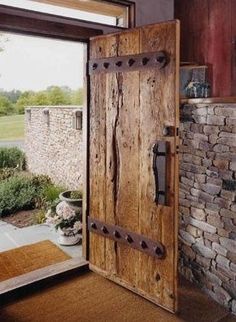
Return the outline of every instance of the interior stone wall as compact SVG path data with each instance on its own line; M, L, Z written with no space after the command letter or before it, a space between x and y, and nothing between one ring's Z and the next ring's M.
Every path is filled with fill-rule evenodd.
M75 112L80 107L49 107L43 106L45 107L33 107L27 108L25 115L25 150L27 161L27 167L30 172L37 174L44 174L49 176L53 182L68 189L77 189L82 186L83 174L83 153L82 130L77 130L73 128L73 119Z
M200 285L210 296L236 314L236 104L199 104L197 105L182 105L181 110L181 124L180 133L181 137L180 156L180 225L179 229L180 251L180 272L188 279Z

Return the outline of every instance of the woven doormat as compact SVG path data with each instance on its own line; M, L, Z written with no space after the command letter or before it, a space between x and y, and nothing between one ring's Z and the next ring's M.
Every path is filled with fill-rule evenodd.
M0 282L35 270L54 264L65 261L71 258L70 256L66 254L58 247L49 240L45 240L37 243L17 248L7 251L0 253Z

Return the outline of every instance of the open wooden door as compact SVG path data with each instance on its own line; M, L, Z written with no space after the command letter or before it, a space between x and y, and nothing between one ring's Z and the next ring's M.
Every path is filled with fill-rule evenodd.
M87 224L89 232L89 256L90 268L95 271L172 312L177 311L177 270L178 182L178 162L179 90L179 21L171 21L142 27L114 34L95 37L91 39L89 69L90 79L89 182L89 215Z

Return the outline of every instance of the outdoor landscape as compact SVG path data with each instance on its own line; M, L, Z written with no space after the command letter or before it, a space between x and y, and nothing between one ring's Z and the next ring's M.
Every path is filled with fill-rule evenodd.
M33 107L43 111L43 107L59 109L59 114L63 107L72 111L83 105L83 76L81 72L83 65L83 46L77 43L60 41L48 39L10 34L0 34L0 255L0 259L6 257L11 250L38 244L38 251L47 247L54 255L50 257L48 264L40 259L34 269L73 257L80 256L78 245L81 241L81 231L82 191L77 188L68 192L69 186L63 183L59 184L45 172L39 174L29 170L27 163L27 151L25 131L27 120L24 113L27 107ZM0 281L13 277L20 274L17 270L13 270L12 275L8 275L8 267L0 273ZM73 208L69 206L66 200L73 198L78 202ZM25 273L31 267L24 264L21 273ZM62 200L61 194L67 191L67 195ZM41 131L40 125L36 122L40 134ZM55 245L60 247L60 251L55 250ZM33 136L29 139L33 141L37 138ZM59 137L63 137L63 133L58 133ZM69 121L70 127L73 121ZM67 162L66 158L63 162Z
M9 141L16 141L16 145L23 141L24 135L24 115L25 107L30 106L41 106L80 105L81 107L83 100L83 89L81 88L77 90L71 90L70 88L66 87L51 86L45 90L36 92L32 91L26 91L14 90L8 91L0 90L0 146L12 145L13 142Z

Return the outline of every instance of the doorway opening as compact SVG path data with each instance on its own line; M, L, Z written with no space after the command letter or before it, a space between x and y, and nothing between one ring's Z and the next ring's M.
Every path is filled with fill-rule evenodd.
M1 267L0 280L0 290L4 291L4 282L23 276L36 270L42 270L52 265L59 265L72 260L75 266L84 261L82 254L82 207L83 191L86 184L84 180L84 161L83 124L82 120L84 100L84 51L87 45L77 42L8 33L1 33L2 49L0 56L1 75L0 80L0 187L0 229L1 233L0 254Z

